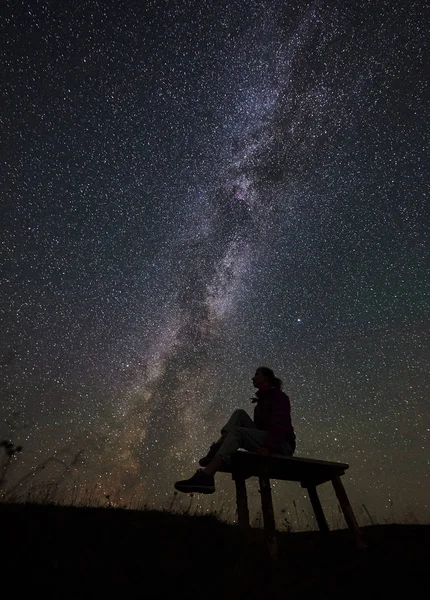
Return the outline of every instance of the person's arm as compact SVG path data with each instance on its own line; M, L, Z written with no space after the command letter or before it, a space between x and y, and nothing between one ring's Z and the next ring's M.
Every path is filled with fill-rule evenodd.
M268 449L272 453L277 451L285 440L290 427L290 405L288 397L286 395L279 391L272 397L272 411L271 420L266 438L264 439L263 447Z

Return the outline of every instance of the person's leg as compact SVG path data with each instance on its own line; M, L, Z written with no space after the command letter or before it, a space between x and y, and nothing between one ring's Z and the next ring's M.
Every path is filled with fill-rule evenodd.
M224 440L227 433L239 427L250 429L257 429L253 421L246 411L242 409L236 409L232 414L230 418L221 430L222 437L220 439Z
M253 452L261 448L267 435L267 431L262 431L255 428L236 427L230 431L212 461L205 467L204 471L208 474L213 475L222 468L223 463L230 464L231 455L240 448Z
M251 429L256 429L256 427L250 416L242 409L237 409L232 414L229 420L221 429L221 437L211 445L207 455L199 460L200 466L205 467L211 462L227 437L228 433L238 427L245 427Z
M174 484L177 490L186 493L213 493L215 490L214 474L221 469L223 463L229 464L232 455L237 449L241 447L249 451L255 451L262 447L267 434L267 432L252 428L237 427L229 431L214 459L208 464L204 470L198 470L193 477L187 480L179 481Z

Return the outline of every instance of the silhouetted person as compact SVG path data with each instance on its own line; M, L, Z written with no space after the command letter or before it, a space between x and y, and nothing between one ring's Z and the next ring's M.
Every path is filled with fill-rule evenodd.
M282 390L282 383L270 368L260 366L252 379L253 385L257 389L254 412L254 420L242 409L235 410L226 424L221 430L221 438L211 446L208 454L198 462L205 469L199 469L190 479L176 482L174 486L177 490L187 493L202 493L209 494L215 491L214 474L221 469L224 463L228 466L232 454L240 448L265 456L276 454L292 456L295 450L295 435L291 420L291 412L289 398Z

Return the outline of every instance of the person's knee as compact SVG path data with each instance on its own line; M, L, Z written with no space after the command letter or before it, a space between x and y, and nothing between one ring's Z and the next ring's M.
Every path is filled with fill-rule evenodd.
M246 411L243 409L236 409L232 414L232 416L239 417L245 415L247 415Z
M245 410L241 409L236 409L231 415L229 423L233 419L233 424L234 422L234 420L239 421L245 416L248 416ZM231 424L228 424L228 429L221 429L221 435L225 436L226 434L234 428L234 424L232 428Z

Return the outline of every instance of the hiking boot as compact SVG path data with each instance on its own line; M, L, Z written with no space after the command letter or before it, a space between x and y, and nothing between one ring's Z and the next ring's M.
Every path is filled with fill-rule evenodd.
M186 493L194 493L211 494L215 492L215 485L214 476L203 471L199 469L191 478L187 480L177 481L174 485L175 489L181 492Z
M221 446L221 444L219 443L213 443L210 447L208 454L204 457L199 460L199 465L203 467L205 467L210 464Z

